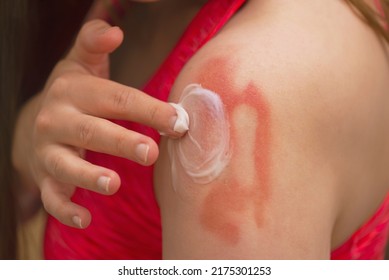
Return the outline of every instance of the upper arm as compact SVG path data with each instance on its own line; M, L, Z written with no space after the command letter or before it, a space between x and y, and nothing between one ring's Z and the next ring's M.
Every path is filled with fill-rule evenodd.
M254 75L246 82L236 81L235 71L242 66L236 65L226 56L210 58L201 68L207 70L191 73L176 85L171 97L174 102L179 102L185 85L195 83L216 94L220 99L207 99L206 93L191 97L184 105L190 116L190 131L180 140L163 140L161 144L161 154L156 170L156 191L162 214L163 236L163 255L167 258L329 258L332 213L329 209L331 200L330 183L322 178L328 175L325 164L321 165L310 134L308 125L301 120L300 114L284 108L263 91ZM218 104L221 101L222 112L214 111ZM205 91L192 87L193 91Z
M222 35L204 47L186 66L175 83L169 100L178 103L186 96L184 89L190 84L197 84L218 95L224 112L212 113L213 107L204 105L199 95L186 104L191 119L189 134L178 140L162 139L160 157L156 167L155 176L156 195L161 209L163 233L163 258L185 259L190 258L248 258L252 259L265 258L330 258L331 237L337 213L336 174L336 155L341 148L337 142L337 130L332 125L337 113L336 96L327 94L333 84L325 82L321 75L325 72L325 60L317 60L315 45L307 46L297 38L291 39L288 46L273 45L270 38L253 39L248 43L236 33L232 40ZM304 62L296 55L304 51ZM326 111L329 103L333 104L333 109ZM267 41L268 46L260 45Z

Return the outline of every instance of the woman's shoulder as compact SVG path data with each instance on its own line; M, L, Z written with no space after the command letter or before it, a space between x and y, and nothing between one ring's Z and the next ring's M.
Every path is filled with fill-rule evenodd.
M321 143L326 156L330 156L329 151L333 150L334 155L353 147L347 143L355 142L355 138L367 142L366 128L372 136L387 127L388 113L383 104L389 105L389 78L389 62L383 42L377 36L355 13L345 1L288 1L280 5L279 1L251 1L208 43L189 61L177 79L170 98L175 101L187 84L195 82L205 85L219 83L220 89L219 94L229 96L234 95L247 96L246 87L256 88L256 95L266 101L273 117L273 129L299 129L298 137L303 136L315 143ZM382 136L388 137L389 132ZM236 91L230 90L233 86ZM370 114L371 110L377 113Z
M389 140L389 88L389 57L388 47L371 28L367 25L345 1L287 1L280 5L279 1L251 1L207 44L190 60L177 79L171 95L172 100L181 93L183 88L191 82L218 87L222 98L230 99L238 95L242 98L260 99L263 108L266 104L271 119L273 135L279 135L282 141L291 143L293 139L303 145L304 150L311 148L311 153L323 161L327 160L340 172L339 166L349 166L360 174L363 169L378 178L377 174L362 163L372 161L382 165L382 154L372 160L372 147L379 147L387 152ZM389 161L389 153L383 156ZM252 100L252 105L257 104Z
M206 185L189 179L184 169L172 167L174 172L162 164L169 161L166 142L161 144L161 160L156 170L156 191L161 207L165 230L171 240L165 240L169 257L181 255L173 243L183 245L192 234L191 244L201 236L205 245L188 248L202 257L217 256L219 245L240 244L230 252L246 257L306 257L315 258L329 256L328 243L336 246L362 221L344 214L344 198L354 186L358 193L349 195L356 203L346 209L349 214L366 198L367 188L360 183L361 173L369 174L372 184L378 184L373 168L365 164L378 158L371 158L371 145L384 148L383 137L389 138L387 133L378 138L383 122L376 122L386 115L380 104L389 100L384 95L389 86L384 78L385 70L381 45L375 34L364 25L343 2L303 1L307 6L302 7L300 2L288 1L279 6L278 1L250 1L226 26L189 61L177 79L170 96L171 102L179 102L189 84L196 84L217 94L223 104L229 125L230 153L229 162L216 180ZM204 111L203 131L197 133L200 145L187 144L181 151L202 159L198 147L211 147L221 135L214 135L217 130L211 129L216 122L206 118ZM332 239L336 220L341 216L354 219L336 238ZM170 180L179 182L176 191L162 186ZM363 207L362 215L369 216L369 207ZM192 229L189 235L183 236L187 229ZM372 204L380 199L370 197ZM264 255L271 246L271 255ZM163 176L178 177L164 180ZM297 246L291 250L290 242ZM371 54L372 47L376 49L375 54ZM274 241L274 234L281 237ZM374 83L379 78L381 83ZM368 97L366 91L372 92Z

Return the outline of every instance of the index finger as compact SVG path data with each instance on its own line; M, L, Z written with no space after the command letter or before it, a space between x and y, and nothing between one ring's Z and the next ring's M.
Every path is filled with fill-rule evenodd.
M82 112L91 115L102 118L126 120L146 125L155 129L162 133L172 137L181 137L184 133L173 130L177 119L177 112L175 108L169 104L153 97L139 90L108 80L92 76L83 76L82 78L72 79L72 81L67 83L66 87L66 91L73 100L73 104Z

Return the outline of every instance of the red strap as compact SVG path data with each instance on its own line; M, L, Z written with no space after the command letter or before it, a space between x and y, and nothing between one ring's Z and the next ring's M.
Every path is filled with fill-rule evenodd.
M246 1L244 0L211 0L203 6L187 29L186 30L174 49L156 72L152 79L145 86L144 91L162 100L167 100L168 95L173 84L178 74L187 61L207 42L212 38L237 11Z

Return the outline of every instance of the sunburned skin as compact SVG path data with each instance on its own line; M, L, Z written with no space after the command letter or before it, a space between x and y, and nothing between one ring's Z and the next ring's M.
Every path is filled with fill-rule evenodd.
M226 109L227 117L231 120L230 139L231 152L232 156L230 161L229 172L223 173L223 178L211 186L200 211L200 224L207 230L211 232L219 239L230 245L238 244L243 234L241 225L244 220L258 228L263 226L265 222L265 215L267 202L270 198L270 175L271 159L270 155L271 141L271 121L270 106L259 89L253 82L249 81L245 84L236 85L234 81L238 67L229 57L220 57L208 61L204 66L207 75L199 74L198 82L207 88L220 94Z
M181 97L181 103L188 112L190 121L188 134L179 140L169 140L169 148L172 164L172 179L175 189L180 191L181 186L187 186L193 191L201 192L202 200L198 218L202 228L227 245L233 246L239 243L245 233L242 228L242 223L259 228L263 226L266 221L266 210L267 202L270 198L270 147L271 141L270 120L270 109L266 99L259 89L253 82L249 81L245 84L236 85L234 81L237 66L228 55L207 61L201 69L208 69L199 73L196 82L202 85L191 85L183 93ZM209 98L202 94L200 92L210 92Z
M230 158L229 136L229 126L228 119L225 113L223 104L219 95L196 84L190 84L183 90L179 104L172 104L179 113L184 108L188 114L178 113L178 122L181 127L189 127L189 130L183 138L178 140L170 140L168 143L168 150L172 165L172 170L173 186L175 190L181 182L177 182L176 174L178 174L177 169L178 165L195 184L208 184L218 177L228 163Z

